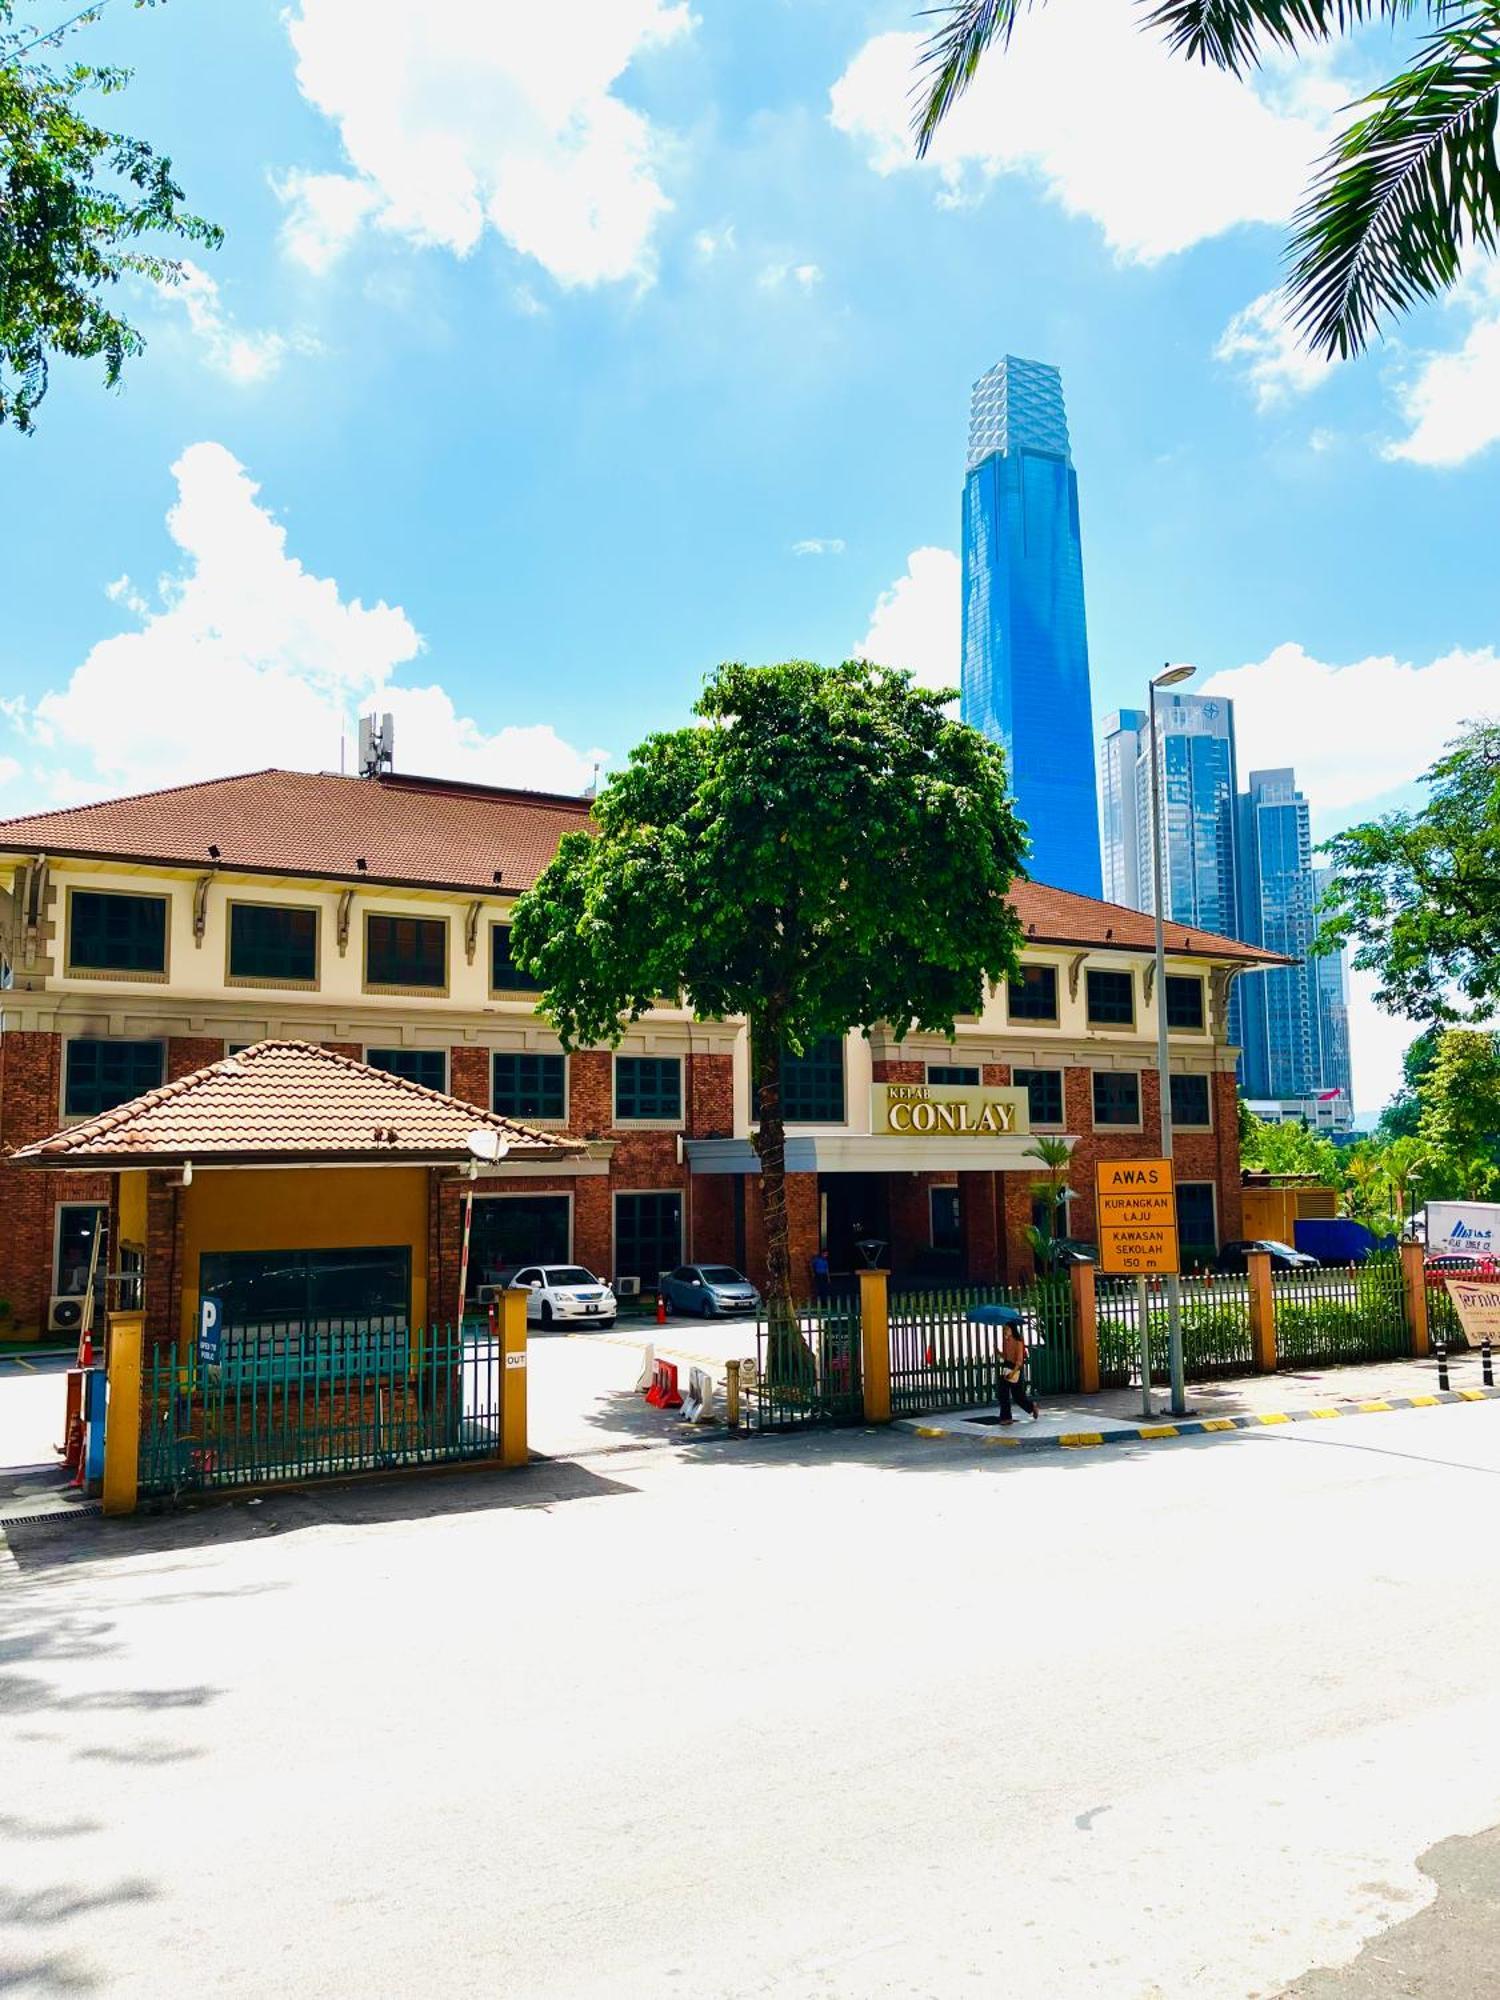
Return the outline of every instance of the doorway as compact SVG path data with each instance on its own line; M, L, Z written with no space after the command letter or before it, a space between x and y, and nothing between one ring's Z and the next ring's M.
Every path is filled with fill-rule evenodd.
M874 1237L890 1244L888 1177L878 1173L854 1173L819 1176L820 1234L833 1276L847 1275L865 1266L856 1246L858 1239Z

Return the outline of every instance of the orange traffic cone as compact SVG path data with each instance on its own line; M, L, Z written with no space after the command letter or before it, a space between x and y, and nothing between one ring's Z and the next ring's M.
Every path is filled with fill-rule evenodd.
M667 1313L664 1292L658 1291L656 1302L656 1324L663 1325L667 1320Z

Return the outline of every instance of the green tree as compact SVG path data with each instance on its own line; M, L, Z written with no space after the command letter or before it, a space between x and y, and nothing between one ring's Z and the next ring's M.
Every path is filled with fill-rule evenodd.
M899 1037L912 1029L951 1034L956 1016L980 1010L987 984L1015 971L1020 927L1006 894L1021 862L1025 836L1011 806L1001 749L943 712L952 694L913 687L909 676L856 660L830 669L798 661L760 668L725 664L712 675L695 707L696 725L649 737L599 794L595 834L572 833L513 915L512 952L543 988L542 1009L566 1045L612 1043L663 994L683 993L699 1018L744 1017L749 1023L773 1330L781 1337L792 1325L782 1080L784 1051L806 1052L819 1037L884 1023ZM784 1368L797 1343L772 1341Z
M1399 1232L1415 1209L1422 1180L1431 1168L1433 1156L1420 1138L1400 1138L1384 1147L1381 1153L1381 1166L1391 1198L1393 1211Z
M1405 68L1363 100L1320 164L1294 221L1288 294L1292 313L1313 348L1346 356L1362 349L1381 322L1456 282L1464 250L1493 251L1500 236L1500 166L1496 157L1496 124L1500 98L1500 0L1156 0L1142 20L1178 54L1239 76L1249 75L1267 55L1297 55L1371 19L1403 25L1415 16L1428 16L1431 31ZM935 10L944 18L925 46L915 125L917 150L923 154L992 43L1006 47L1029 0L958 0ZM1059 116L1080 115L1076 107L1059 106Z
M1440 1030L1433 1028L1424 1031L1409 1044L1403 1057L1403 1087L1386 1103L1376 1128L1375 1137L1384 1144L1401 1137L1416 1137L1421 1120L1423 1084L1436 1056Z
M1420 1140L1430 1154L1441 1159L1469 1161L1482 1155L1494 1160L1500 1147L1500 1038L1488 1030L1450 1028L1436 1036L1434 1058L1425 1073L1420 1090Z
M1363 1223L1379 1235L1392 1234L1387 1182L1383 1162L1383 1148L1370 1141L1363 1141L1346 1149L1343 1162L1345 1178L1341 1206L1345 1214Z
M15 0L0 0L0 423L29 433L48 382L49 355L103 360L106 385L116 386L127 358L141 353L145 343L136 326L106 302L107 291L128 276L166 284L180 279L182 264L150 245L154 237L217 247L223 232L186 209L170 163L144 141L104 128L85 113L84 100L118 94L131 72L117 67L47 61L71 31L93 20L96 8L41 36L14 24Z
M1250 1170L1279 1175L1315 1175L1323 1184L1338 1187L1343 1180L1343 1160L1340 1149L1327 1137L1313 1132L1299 1122L1275 1122L1262 1120L1246 1109L1241 1121L1241 1164Z
M1069 1188L1071 1149L1065 1138L1049 1135L1037 1135L1026 1150L1025 1157L1039 1161L1043 1175L1031 1184L1031 1191L1041 1199L1046 1213L1044 1226L1028 1225L1025 1232L1029 1245L1045 1270L1054 1266L1057 1240L1066 1233L1064 1212Z
M1377 1001L1389 1011L1431 1024L1485 1019L1500 1002L1500 722L1484 721L1471 726L1422 777L1430 794L1417 811L1399 812L1347 829L1324 844L1334 872L1316 949L1327 952L1355 942L1354 965L1378 974Z

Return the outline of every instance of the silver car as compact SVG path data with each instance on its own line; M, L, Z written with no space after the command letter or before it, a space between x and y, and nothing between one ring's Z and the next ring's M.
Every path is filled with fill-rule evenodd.
M669 1309L709 1317L721 1315L737 1316L755 1311L760 1303L760 1294L745 1276L731 1266L711 1265L682 1265L665 1274L661 1280L661 1288Z

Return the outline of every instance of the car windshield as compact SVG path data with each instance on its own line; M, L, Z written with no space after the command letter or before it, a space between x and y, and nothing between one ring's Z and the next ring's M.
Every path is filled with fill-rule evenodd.
M711 1286L747 1286L748 1282L740 1272L730 1267L719 1266L700 1267L702 1277L705 1283Z
M600 1281L584 1268L573 1266L571 1267L550 1267L545 1275L552 1286L564 1286L597 1285Z

